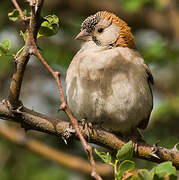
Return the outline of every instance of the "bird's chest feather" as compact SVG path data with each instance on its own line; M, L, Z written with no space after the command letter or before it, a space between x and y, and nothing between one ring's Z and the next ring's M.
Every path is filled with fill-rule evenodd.
M114 125L116 124L115 122L121 123L121 129L123 121L131 121L131 117L136 118L136 115L140 117L140 113L136 114L141 108L145 104L150 101L144 97L151 98L149 87L146 80L144 76L142 78L142 72L138 71L136 66L129 62L125 60L123 56L114 51L111 55L111 51L108 51L104 53L91 53L90 57L83 53L78 53L74 58L67 72L66 83L67 91L67 100L70 108L75 116L80 119L86 118L90 121L98 121L101 119L105 120L106 119ZM145 112L148 113L149 109ZM141 120L142 116L138 119ZM135 73L133 72L135 68Z
M113 68L109 68L108 64L110 59L104 58L106 59L101 59L101 57L95 54L94 54L89 57L82 54L80 54L77 58L78 60L74 59L71 70L69 70L68 69L66 81L67 79L67 90L68 102L73 110L75 107L75 114L79 114L83 116L89 116L86 114L91 114L91 116L96 117L101 115L104 110L104 105L108 96L112 95L113 92L111 86L112 80L116 70L116 69L115 65Z

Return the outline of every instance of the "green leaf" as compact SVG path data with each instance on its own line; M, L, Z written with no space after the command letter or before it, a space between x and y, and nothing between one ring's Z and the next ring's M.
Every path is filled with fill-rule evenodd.
M150 172L150 174L153 178L156 168L157 167L153 167Z
M23 12L24 16L27 16L27 11L26 8Z
M10 41L7 39L3 40L0 44L0 56L4 56L13 55L9 53L10 45Z
M1 44L3 44L4 47L9 50L10 48L10 41L8 39L4 39L6 40L3 40Z
M20 18L20 14L18 10L16 9L15 8L12 12L8 13L9 20L15 21L19 19ZM27 14L27 10L24 10L23 13L25 17Z
M111 164L112 162L112 158L110 154L108 153L110 152L104 153L106 152L100 152L96 150L98 149L95 149L95 153L106 163Z
M125 171L130 170L134 170L135 168L135 162L128 160L126 160L122 162L119 167L118 170L117 178L122 178L122 177L125 172Z
M169 175L173 175L171 174L175 175L176 173L176 169L173 165L172 167L172 162L170 161L166 161L168 162L164 162L160 164L156 167L153 169L152 170L153 173L159 175L157 176L162 177L166 174Z
M20 17L19 11L16 9L15 8L12 12L8 13L8 16L10 20L15 21Z
M42 23L37 36L38 38L42 36L50 36L54 35L58 32L59 28L59 18L55 15L47 15L49 16L44 17L44 22Z
M142 169L138 171L138 175L140 180L152 180L152 176L151 176L149 171L145 169Z
M118 160L122 161L131 159L133 155L134 148L133 147L132 141L129 141L128 143L123 146L119 151L118 149L118 152L116 156Z

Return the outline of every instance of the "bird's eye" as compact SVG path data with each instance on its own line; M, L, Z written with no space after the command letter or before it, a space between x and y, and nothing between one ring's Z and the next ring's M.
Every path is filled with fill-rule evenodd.
M103 28L99 28L98 31L100 33L102 33L104 29Z

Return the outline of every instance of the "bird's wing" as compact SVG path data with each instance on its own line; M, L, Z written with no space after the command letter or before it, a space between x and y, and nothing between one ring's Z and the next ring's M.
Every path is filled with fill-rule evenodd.
M146 71L147 76L149 83L154 84L154 81L152 73L150 69L147 64L143 63L145 64L143 64ZM141 129L146 129L150 118L150 113L149 116L140 122L138 126L137 127ZM152 95L152 91L150 85L149 85L151 93Z
M147 77L150 83L153 84L154 84L154 81L152 73L150 69L147 64L143 63L145 64L143 64L147 74Z

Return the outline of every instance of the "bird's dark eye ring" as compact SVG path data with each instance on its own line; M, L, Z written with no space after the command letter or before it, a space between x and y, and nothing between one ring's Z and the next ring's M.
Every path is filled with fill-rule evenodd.
M99 28L98 31L100 33L102 33L104 29L103 28Z

